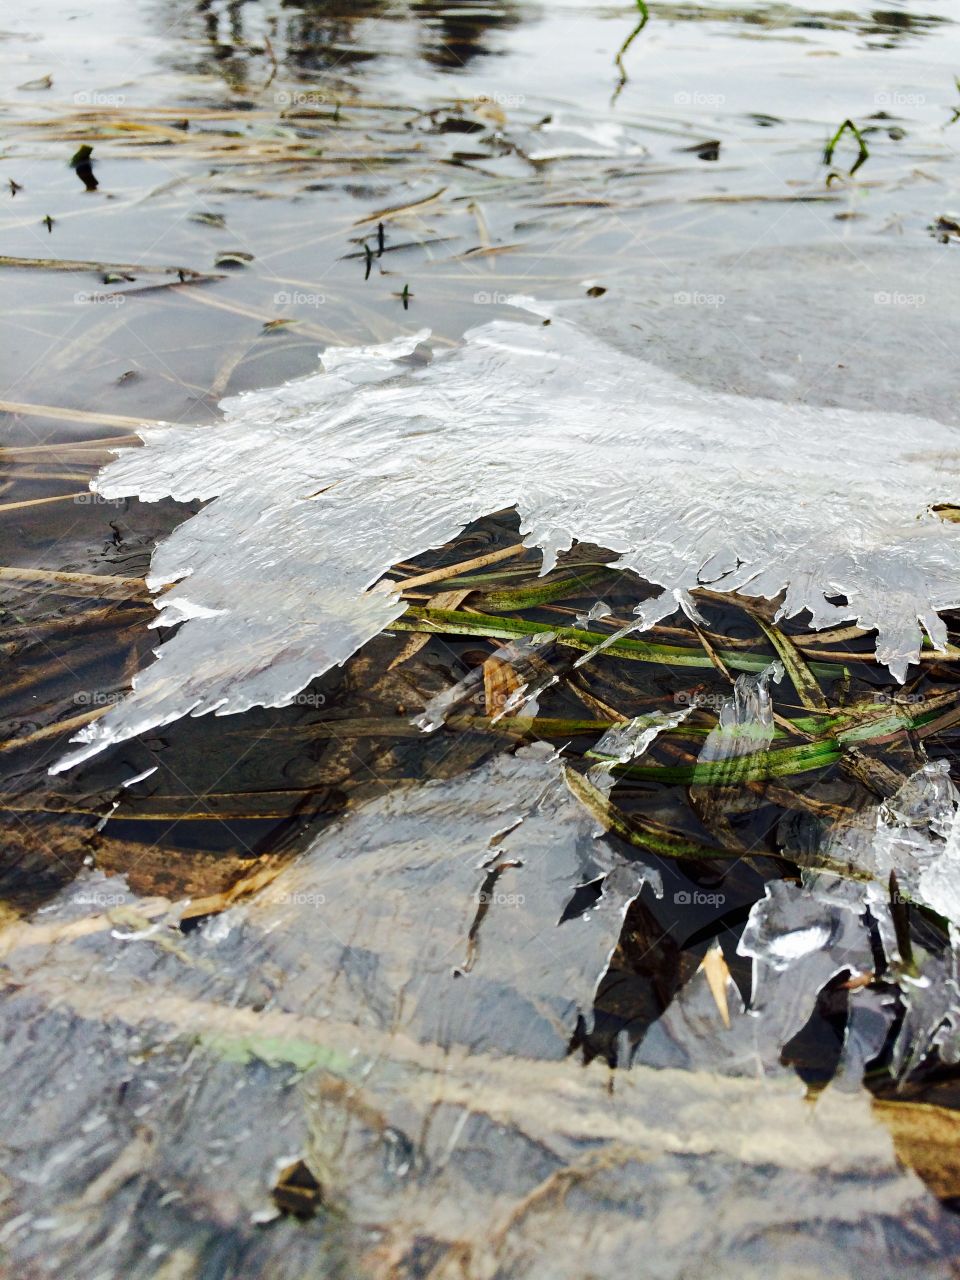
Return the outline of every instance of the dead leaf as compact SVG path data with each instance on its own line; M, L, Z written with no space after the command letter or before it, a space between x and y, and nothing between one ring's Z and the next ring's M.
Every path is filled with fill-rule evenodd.
M727 985L733 981L720 944L716 944L704 956L699 969L704 972L709 987L725 1027L729 1029L731 1025L727 995Z

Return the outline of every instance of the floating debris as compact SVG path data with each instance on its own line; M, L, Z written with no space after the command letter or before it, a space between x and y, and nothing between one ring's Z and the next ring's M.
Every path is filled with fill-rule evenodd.
M214 260L214 266L221 268L244 268L254 261L254 254L239 250L228 250L217 254Z
M190 215L189 221L200 224L223 229L226 225L226 219L224 214L206 211L199 211Z
M71 168L73 168L84 185L87 191L96 191L99 185L93 171L92 161L93 147L85 144L79 148L69 162Z
M700 159L707 162L716 162L719 158L722 142L717 139L713 139L680 148L681 151L694 154Z
M53 77L49 73L43 76L23 83L17 86L18 89L24 91L38 91L50 89L53 85Z
M543 662L556 638L550 631L520 638L496 649L484 663L473 670L455 685L430 699L423 711L412 722L426 732L434 731L442 725L449 715L466 704L472 704L474 714L486 713L494 721L518 711L535 699L558 678ZM490 693L489 674L491 664L499 668L508 667L514 677L506 693Z
M313 1218L322 1204L322 1187L303 1159L299 1159L282 1168L272 1192L273 1199L278 1209L284 1213L288 1213L301 1220Z
M960 215L944 214L939 216L934 224L930 227L931 231L941 243L950 243L951 239L960 238Z

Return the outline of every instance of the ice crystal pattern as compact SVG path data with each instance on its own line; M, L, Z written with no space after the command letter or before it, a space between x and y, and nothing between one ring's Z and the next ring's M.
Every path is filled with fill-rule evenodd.
M628 332L620 348L593 335L575 318L496 320L469 333L459 347L429 355L427 330L378 347L329 349L316 376L225 401L219 425L143 427L144 448L124 451L94 483L104 497L203 499L209 503L156 549L148 583L159 596L159 625L183 624L136 680L130 697L80 733L78 747L54 768L67 768L113 743L188 715L239 713L255 705L283 706L314 678L345 660L404 611L397 592L379 581L390 566L450 541L471 521L516 506L527 545L542 549L544 572L578 539L612 550L612 562L660 586L662 593L638 607L638 629L690 605L688 593L699 585L771 598L785 591L780 617L809 610L816 628L852 620L877 631L877 655L901 680L927 632L938 647L947 641L939 610L960 604L960 529L939 519L930 506L959 497L954 429L929 419L816 407L706 392L631 355Z

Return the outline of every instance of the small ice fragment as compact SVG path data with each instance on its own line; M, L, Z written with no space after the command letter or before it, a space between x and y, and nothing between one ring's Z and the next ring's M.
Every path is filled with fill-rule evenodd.
M157 599L156 604L159 613L149 624L150 628L172 627L191 619L214 618L222 615L226 610L210 608L191 600L185 596L175 596L168 594Z
M629 128L621 123L605 120L592 120L586 117L573 117L565 113L554 113L551 117L526 135L518 130L514 135L531 161L542 162L580 157L639 157L647 154L647 148L637 139L632 138ZM545 146L542 140L543 134L549 138Z
M128 788L142 781L156 773L159 767L155 765L147 768L132 777L125 780L121 784L123 788Z
M587 777L599 790L610 792L614 781L612 771L617 764L624 764L643 755L660 733L676 727L690 714L692 708L686 708L677 712L669 713L658 711L636 717L624 724L615 726L607 731L587 754L589 758L601 758L602 762L588 769Z
M845 1091L852 1092L861 1089L866 1068L881 1054L896 1016L896 1000L889 992L861 988L850 993L849 1010L840 1060L834 1082Z
M754 906L738 945L738 953L762 960L781 972L795 961L827 946L836 934L837 922L827 914L824 904L812 895L792 893L786 882L776 881L767 886L766 897Z
M738 952L753 959L750 1012L759 1018L763 1061L776 1060L783 1048L810 1019L820 991L842 973L860 974L872 972L874 961L870 937L859 902L847 900L842 892L816 894L785 881L773 881L766 886L766 896L753 906L737 948Z
M861 909L858 903L827 893L816 895L787 881L772 881L766 887L765 897L753 905L737 949L739 953L753 958L776 972L783 972L807 958L819 953L839 971L845 967L856 970L864 960L869 966L872 960L867 934L860 921Z
M119 806L119 800L114 800L109 809L98 821L95 825L94 830L97 833L101 832L105 827Z
M717 725L708 736L698 758L702 762L715 762L753 754L770 745L774 731L773 711L769 688L770 681L779 683L785 670L779 661L775 661L754 677L745 673L735 680L733 696L725 700L720 711Z
M781 935L771 937L768 941L765 957L778 969L786 968L789 964L812 951L822 949L832 936L830 926L826 924L816 924L805 928L792 930Z
M575 618L575 625L579 628L589 630L591 622L610 616L612 612L611 608L603 601L597 601L584 613L577 614Z
M936 859L921 868L917 888L920 899L927 905L954 924L960 926L960 807L955 812L944 844Z
M828 838L823 851L833 862L843 862L874 877L876 883L885 893L891 872L895 874L900 892L929 906L954 924L960 925L960 794L951 779L947 760L926 762L904 782L896 793L861 816L858 821L838 829ZM895 952L885 946L889 960L895 958Z
M893 825L921 829L928 828L944 837L953 826L954 811L960 799L960 795L951 780L948 760L925 762L881 808L881 816Z
M914 959L920 963L920 976L901 975L899 985L906 1012L892 1050L891 1069L898 1078L906 1077L935 1048L945 1062L956 1062L960 1051L960 983L958 979L958 955L956 931L952 929L950 946L942 956L924 954L919 947L914 946Z

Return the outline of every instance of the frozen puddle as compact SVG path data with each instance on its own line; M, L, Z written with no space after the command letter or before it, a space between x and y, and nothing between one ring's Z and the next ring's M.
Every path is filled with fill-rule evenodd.
M0 996L0 1055L6 1123L0 1241L16 1274L44 1277L185 1277L213 1257L235 1275L396 1277L435 1276L537 1280L586 1275L678 1280L708 1274L746 1279L943 1277L960 1249L958 1222L899 1161L858 1079L876 1041L868 1007L856 1006L844 1056L844 1078L809 1101L804 1084L777 1062L777 1034L789 1034L840 957L841 934L819 959L809 943L821 924L816 909L798 916L796 890L777 887L744 936L763 966L759 1003L769 1005L770 983L795 985L799 999L751 1017L728 982L728 1027L698 974L643 1043L644 1060L618 1073L566 1053L577 1016L589 1015L594 985L619 937L626 909L652 873L617 854L566 788L561 761L542 743L456 779L410 787L372 801L325 831L254 898L183 934L177 904L132 895L122 878L86 871L33 918L5 929L0 950L9 977ZM281 1215L271 1193L280 1170L301 1159L314 1171L323 1204L305 1222ZM663 724L637 721L603 743L610 761L632 757ZM576 887L602 878L602 892L588 913L562 918ZM845 937L856 931L855 912L842 911Z
M637 630L691 605L688 593L699 585L771 598L784 590L783 618L809 609L816 628L851 621L877 632L877 655L901 681L927 633L938 648L947 641L939 610L960 605L960 527L943 522L930 507L957 499L958 452L954 428L928 418L798 405L706 392L594 336L573 308L564 315L494 321L470 332L457 349L430 354L427 330L377 347L327 350L321 372L304 380L226 400L220 425L141 428L145 448L124 451L94 483L104 497L202 499L209 504L156 549L148 582L159 593L157 625L183 624L134 682L132 695L78 735L76 749L53 767L62 771L117 742L185 716L285 705L313 679L346 659L405 611L396 590L379 581L393 564L447 543L475 518L516 506L527 545L542 549L544 572L578 539L615 550L617 563L663 589L637 608Z

